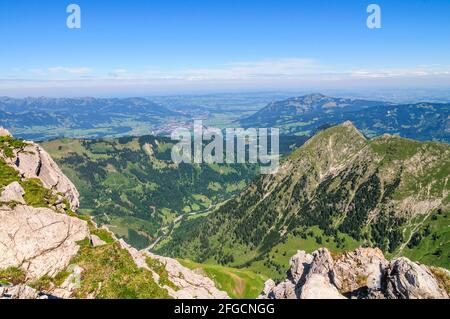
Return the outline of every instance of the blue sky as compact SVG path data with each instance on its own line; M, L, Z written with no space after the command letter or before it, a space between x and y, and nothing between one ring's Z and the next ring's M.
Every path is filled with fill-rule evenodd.
M271 90L316 87L343 88L356 87L450 87L450 0L391 0L387 1L333 0L300 1L276 0L146 0L121 1L115 0L1 0L0 8L0 95L122 95L240 90ZM382 28L374 31L366 27L367 7L371 2L380 5L382 12ZM71 30L66 27L66 6L76 2L81 8L81 30Z

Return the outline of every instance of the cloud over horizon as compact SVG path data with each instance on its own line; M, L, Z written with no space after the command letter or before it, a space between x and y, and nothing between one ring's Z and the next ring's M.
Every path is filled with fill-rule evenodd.
M323 63L311 58L281 58L279 59L264 59L252 61L244 61L232 62L212 67L183 67L168 69L149 67L138 70L122 67L105 70L88 66L60 66L38 67L25 70L18 68L12 69L9 74L0 76L0 88L4 95L22 95L42 93L38 95L53 95L63 91L73 91L73 95L87 95L98 89L105 93L109 90L113 93L144 92L167 92L172 93L194 91L204 92L225 90L292 89L298 87L331 87L338 88L351 85L362 86L378 86L383 85L388 87L403 86L450 86L450 66L436 65L420 65L409 68L365 68L337 67Z

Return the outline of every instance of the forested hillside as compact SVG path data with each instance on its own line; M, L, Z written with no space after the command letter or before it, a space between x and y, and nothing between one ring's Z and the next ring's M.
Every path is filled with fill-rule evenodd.
M449 268L449 220L450 186L448 182L450 174L450 147L446 144L430 142L423 143L388 135L384 135L368 141L349 121L341 125L320 132L285 160L278 174L260 177L237 196L230 200L207 217L184 221L175 231L170 240L160 244L158 252L192 259L202 262L214 262L235 266L247 266L274 276L282 276L289 258L296 249L311 251L324 245L335 252L352 249L360 245L379 247L390 256L405 255L415 260Z

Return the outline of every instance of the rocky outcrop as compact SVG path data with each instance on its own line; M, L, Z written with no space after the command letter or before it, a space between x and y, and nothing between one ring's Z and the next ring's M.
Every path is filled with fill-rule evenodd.
M102 246L106 244L107 243L98 237L98 236L91 234L90 237L90 242L93 247L97 247Z
M139 251L129 245L122 240L120 240L121 247L127 250L130 254L138 267L152 271L155 281L159 282L159 275L152 270L148 265L146 261L147 257L158 260L162 264L164 265L168 274L168 278L177 288L166 286L164 287L173 298L182 299L224 299L229 298L226 293L217 289L213 281L209 278L195 272L183 266L177 261L171 258L155 255L146 251Z
M269 294L268 294L271 299L297 299L296 287L295 283L290 280L285 280L278 284L279 285L274 285L270 282L265 282L269 285L273 285L273 288L269 291Z
M313 256L303 251L298 251L296 255L293 256L290 260L290 268L289 273L290 277L293 282L304 282L304 280L303 275L308 273L309 272L309 268L313 260Z
M316 251L312 254L308 254L303 251L298 251L290 260L290 268L288 272L288 278L277 285L271 280L267 281L261 298L282 299L340 299L344 298L339 292L334 284L333 260L327 249L321 249Z
M301 293L299 299L345 299L345 298L330 281L325 275L317 274L312 274L309 278L301 288Z
M410 261L406 258L400 258L393 261L391 266L388 271L387 278L387 294L389 298L412 299L443 299L449 297L447 293L439 287L438 281L427 267Z
M290 259L291 267L287 274L288 278L277 285L271 280L267 281L260 298L279 299L297 298L302 299L338 299L353 298L376 299L384 298L391 299L449 299L449 294L440 284L439 279L425 266L411 261L404 257L396 259L390 262L386 260L380 249L374 248L359 248L352 252L345 253L333 259L331 255L327 249L322 248L310 254L300 251ZM442 271L443 276L449 276L448 272Z
M13 208L6 206L0 207L0 269L5 269L9 267L15 267L23 269L29 278L38 278L45 275L53 276L67 267L71 259L78 251L79 247L75 242L85 239L89 234L87 223L77 218L57 213L49 208L35 208L22 205L18 205Z
M344 297L340 294L335 285L335 278L333 266L334 264L333 259L328 250L323 248L313 252L312 256L313 256L311 264L304 269L308 272L305 275L305 281L303 285L299 287L299 299L343 299Z
M81 281L81 276L84 270L77 265L70 265L66 271L70 272L69 276L65 279L61 286L58 287L52 291L52 296L62 299L67 299L71 298L73 294L79 286Z
M3 192L1 192L0 199L0 203L9 203L11 202L16 203L25 204L25 201L23 197L25 194L25 192L21 185L17 182L13 182L4 188Z
M32 142L27 142L27 145L21 149L15 150L13 158L6 160L11 166L15 167L24 178L39 178L45 187L63 195L70 203L72 210L77 210L79 206L79 194L75 186L63 173L47 152L38 145Z
M339 257L337 259L334 263L335 284L340 291L344 293L351 293L365 287L371 290L382 290L382 282L385 270L388 267L389 263L385 258L381 250L377 248L359 248L354 251L345 253Z
M181 265L177 260L152 254L147 252L146 254L162 263L165 267L168 273L169 279L178 289L176 290L172 289L168 289L170 295L178 299L225 299L229 298L226 293L217 289L213 281L209 278L193 271Z
M0 299L40 299L41 297L40 293L36 290L28 286L23 284L18 284L20 285L10 285L0 286Z

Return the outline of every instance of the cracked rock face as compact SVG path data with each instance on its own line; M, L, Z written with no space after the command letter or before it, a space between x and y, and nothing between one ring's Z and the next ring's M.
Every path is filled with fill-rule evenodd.
M440 288L436 279L430 271L425 266L412 262L406 258L399 258L393 261L388 276L388 282L387 293L390 298L395 297L402 299L445 299L449 298L446 292Z
M427 267L411 261L404 257L395 259L391 262L387 261L381 251L376 248L359 248L354 251L345 253L334 260L327 249L322 248L310 254L300 251L292 257L290 263L291 267L287 274L289 278L278 284L269 279L266 283L263 292L259 298L278 299L296 298L303 299L338 299L353 298L376 299L448 299L449 295L439 284L438 280ZM442 273L450 278L449 272L443 270Z
M313 256L304 252L305 251L298 251L296 255L293 256L290 260L290 268L289 273L291 278L294 282L298 282L305 279L306 278L302 278L303 274L306 274L309 270L309 268L313 260Z
M330 253L327 249L322 248L312 253L313 258L308 270L305 266L307 272L304 284L300 287L300 299L341 299L346 298L340 294L337 288L334 284L334 263Z
M24 270L29 278L38 278L45 275L53 276L67 267L72 257L78 252L79 247L75 242L85 239L89 234L88 227L86 222L63 214L59 214L47 208L36 208L20 205L13 208L4 206L0 207L0 269L5 269L9 267L18 267Z
M296 287L295 283L290 280L285 280L277 285L273 287L273 288L270 294L271 298L276 299L297 299Z
M340 294L336 287L332 284L327 276L322 274L311 274L301 289L300 299L346 299L342 294Z
M10 161L12 166L16 167L16 168L24 178L39 178L45 187L60 193L69 201L73 210L77 210L79 206L79 193L74 185L63 173L47 152L38 145L30 142L24 149L15 152L15 158Z
M385 258L381 250L377 248L359 248L354 251L345 253L337 259L334 263L335 282L339 290L345 293L349 293L365 287L369 288L371 290L380 290L382 287L382 282L384 274L384 270L388 267L389 263Z

